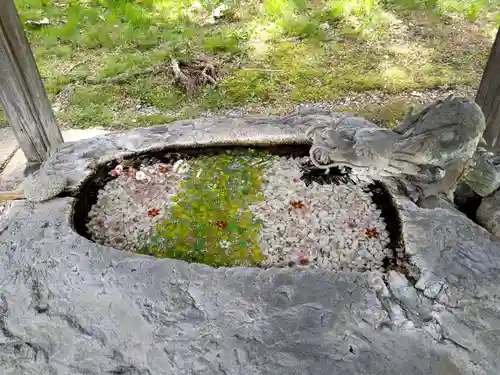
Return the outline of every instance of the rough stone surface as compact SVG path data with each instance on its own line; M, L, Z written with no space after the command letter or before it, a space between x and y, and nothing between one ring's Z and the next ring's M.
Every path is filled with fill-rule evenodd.
M42 202L58 195L64 191L67 185L67 180L65 176L60 174L47 174L36 171L25 179L22 184L22 189L26 199L33 202Z
M500 239L500 190L491 195L482 199L481 203L478 208L476 215L477 221L484 227L498 238Z
M472 188L474 192L483 197L485 197L495 192L500 186L500 155L487 151L483 143L478 149L475 154L471 164L466 170L463 177L461 178L461 182L465 183Z
M70 226L74 198L57 198L41 203L15 201L0 219L0 372L10 375L56 374L60 375L97 374L149 375L154 374L246 374L441 375L495 375L500 373L498 350L500 343L500 302L497 295L500 278L500 244L492 235L453 209L420 208L406 198L394 196L401 220L406 253L411 260L404 275L394 270L388 274L345 272L336 274L322 270L236 268L220 269L168 259L160 260L98 245L78 235ZM164 128L138 130L122 136L112 135L67 146L42 168L71 174L69 189L76 189L92 171L84 168L92 158L103 161L116 156L161 146L177 138L183 146L193 140L204 145L202 133L218 142L231 141L210 131L196 131L196 122L185 122L189 136L161 134ZM259 128L252 122L235 121L235 129L249 137L238 140L264 142L262 132L275 135L271 140L301 141L303 122L296 117L289 128L280 120ZM75 172L68 167L72 162Z
M43 203L14 202L0 226L0 272L2 279L0 298L0 343L0 366L6 374L294 374L331 374L333 368L338 373L353 374L497 374L500 368L497 352L499 319L496 292L500 276L500 247L487 232L459 214L443 209L425 210L407 203L401 211L406 246L423 273L417 280L417 288L404 276L393 271L385 280L378 274L342 273L337 274L316 270L299 271L291 269L218 269L172 260L158 260L100 246L77 235L69 224L73 198L59 198Z

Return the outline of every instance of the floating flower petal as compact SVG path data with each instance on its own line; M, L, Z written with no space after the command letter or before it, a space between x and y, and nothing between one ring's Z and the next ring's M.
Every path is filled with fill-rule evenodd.
M222 220L217 220L215 224L217 228L222 229L226 228L228 225L228 223Z
M111 176L115 177L121 175L123 172L123 168L121 164L119 164L110 172Z
M301 209L305 207L305 205L299 200L293 200L290 202L293 208L297 209Z
M155 208L151 208L153 209L148 210L148 216L151 217L155 217L159 215L160 215L160 210Z
M369 228L371 229L366 229L365 234L368 238L374 238L378 237L378 232L376 228Z

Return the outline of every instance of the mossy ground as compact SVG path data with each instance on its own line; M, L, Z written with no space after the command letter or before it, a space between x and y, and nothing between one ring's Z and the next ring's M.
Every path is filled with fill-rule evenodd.
M266 153L251 150L247 152L227 152L218 156L200 157L190 161L190 169L182 183L180 192L173 199L175 203L171 208L164 223L158 227L154 236L150 238L142 253L162 258L167 257L216 266L247 266L254 265L264 260L259 243L259 230L262 224L253 215L249 209L250 204L263 199L261 191L263 173L266 165L273 157Z
M477 87L498 23L499 1L469 0L262 0L201 0L15 0L16 4L33 47L39 68L51 99L63 102L56 114L61 123L66 126L127 128L168 122L174 119L195 117L206 111L217 112L237 107L259 112L263 107L280 114L295 103L333 101L356 93L377 90L393 95L414 90L422 91L442 85L453 87L457 85ZM170 76L163 74L141 76L124 84L88 84L86 80L110 77L157 65L173 58L187 61L201 54L208 54L219 60L222 76L217 87L205 87L191 98L175 86ZM383 124L392 124L407 104L375 103L360 103L354 110ZM221 19L213 19L212 12L224 2L226 9ZM34 26L26 23L47 17L50 25ZM156 108L154 115L138 108ZM71 86L71 95L60 96ZM333 109L352 110L341 105Z

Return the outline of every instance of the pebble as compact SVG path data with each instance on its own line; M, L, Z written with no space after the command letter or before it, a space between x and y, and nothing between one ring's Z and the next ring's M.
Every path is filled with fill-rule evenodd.
M328 216L328 212L324 210L323 210L319 212L318 215L319 218L327 218Z
M323 246L324 247L328 245L330 241L330 238L327 236L322 236L321 238L320 236L319 242L320 246Z
M380 211L371 200L371 192L364 191L369 183L330 185L321 185L313 182L308 188L299 178L300 168L299 159L280 157L264 171L262 194L263 199L249 207L255 217L263 222L260 237L261 250L266 259L263 263L267 266L281 266L297 260L304 255L308 258L308 264L300 267L314 267L334 271L350 270L365 271L377 271L381 269L382 261L386 256L393 257L396 252L388 248L389 234ZM171 200L179 191L183 173L189 170L189 161L182 160L173 165L161 164L140 167L135 179L124 172L109 182L97 195L97 203L91 208L87 225L92 238L99 243L125 250L135 251L142 246L143 242L168 215L169 206L174 204ZM160 216L148 217L147 213L150 208L160 209ZM291 200L301 201L305 207L299 210L290 205ZM377 236L366 238L366 230L376 228ZM168 173L159 172L160 166L168 168ZM404 249L398 249L397 254L404 254Z

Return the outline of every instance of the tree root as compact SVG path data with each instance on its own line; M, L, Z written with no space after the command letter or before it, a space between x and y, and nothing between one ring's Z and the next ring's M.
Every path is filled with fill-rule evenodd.
M171 66L174 76L175 81L178 86L182 87L189 93L191 93L194 89L192 80L191 80L184 74L180 68L179 63L177 60L173 59L171 62Z
M218 82L218 71L216 68L216 64L214 60L206 56L202 56L188 63L180 62L176 60L172 60L171 63L173 73L176 84L183 89L190 95L195 94L202 87L208 85L217 86Z
M169 64L164 62L156 66L139 70L134 72L121 74L116 76L103 79L86 79L85 83L94 85L99 84L125 84L136 78L146 76L156 75L162 73L171 75L176 85L185 91L190 96L196 93L203 86L208 85L217 86L219 75L216 62L212 58L205 56L201 56L191 62L185 62L172 59Z

